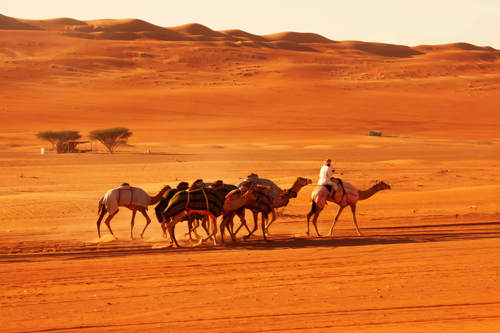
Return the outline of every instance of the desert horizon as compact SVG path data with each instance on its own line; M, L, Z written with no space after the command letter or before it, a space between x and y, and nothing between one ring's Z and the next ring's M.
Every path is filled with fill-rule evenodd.
M315 32L271 32L259 35L238 27L216 31L201 22L163 27L139 18L78 20L70 17L36 20L0 15L0 210L3 216L0 224L1 330L11 332L70 331L109 332L116 331L297 332L454 332L458 331L495 332L500 326L499 306L500 164L500 50L462 40L411 46L370 41L333 40ZM265 240L260 218L255 232L248 240L243 227L233 242L226 231L225 243L221 243L218 219L216 242L189 240L187 222L178 222L173 231L180 248L164 236L152 204L146 212L151 222L140 237L147 220L140 212L135 216L134 239L130 239L131 210L122 205L111 222L114 238L103 221L97 233L98 203L106 192L128 182L154 198L165 185L175 188L182 181L192 184L197 178L209 183L219 180L232 186L243 181L252 173L274 182L289 200L274 211L278 214ZM327 234L339 207L330 201L316 220L320 237L306 219L322 165L331 158L334 175L361 193L355 212L361 233L358 237L350 207L343 210L331 236ZM43 131L78 131L80 144L72 153L58 153L52 144L36 136ZM131 132L111 155L92 135L94 130L124 127ZM253 227L253 215L248 208L245 215L249 228ZM298 186L299 178L313 181ZM234 217L235 229L241 221Z

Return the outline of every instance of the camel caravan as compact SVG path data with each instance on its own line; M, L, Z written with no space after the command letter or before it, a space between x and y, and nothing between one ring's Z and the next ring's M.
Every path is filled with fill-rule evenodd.
M100 226L103 219L110 233L116 238L111 228L110 222L121 207L129 208L132 212L130 238L133 239L133 231L136 212L139 211L146 218L146 223L140 235L142 239L144 233L151 221L147 213L148 206L156 205L155 213L165 238L169 237L171 245L180 247L175 234L175 227L179 222L187 221L188 231L185 236L202 243L211 240L217 245L217 220L220 216L220 242L225 243L226 230L232 241L236 241L237 234L243 227L249 233L242 238L247 239L257 231L259 213L261 217L262 236L266 241L270 225L277 219L276 209L287 206L292 198L296 198L301 189L313 183L310 179L298 177L290 188L283 190L272 181L252 173L241 182L234 185L224 183L220 180L210 183L206 183L199 179L190 186L187 182L181 182L174 188L165 185L155 196L151 196L141 189L124 183L119 187L108 191L99 199L97 229L99 238L101 237ZM334 202L340 207L328 234L333 236L333 229L344 208L350 206L357 234L361 236L356 217L356 201L367 199L379 191L389 189L389 185L381 181L365 191L356 189L353 185L333 176L333 171L330 167L330 160L326 160L320 172L320 178L312 193L312 208L306 216L307 226L307 235L309 235L309 224L311 216L317 236L321 237L317 227L317 219L327 202ZM247 224L245 217L245 210L252 212L254 224L251 230ZM201 237L196 230L201 227L207 236ZM239 226L235 228L234 216L239 218Z

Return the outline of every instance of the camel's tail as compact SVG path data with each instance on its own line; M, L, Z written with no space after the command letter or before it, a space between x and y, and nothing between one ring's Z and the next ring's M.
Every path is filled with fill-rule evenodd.
M103 203L103 199L101 198L99 201L98 206L98 210L97 215L100 216L100 215L103 211L105 208Z

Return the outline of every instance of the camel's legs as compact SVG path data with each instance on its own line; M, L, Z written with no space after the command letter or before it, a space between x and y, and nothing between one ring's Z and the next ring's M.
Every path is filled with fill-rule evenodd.
M194 233L197 240L198 240L203 237L201 237L197 232L197 228L198 229L200 225L200 221L197 219L191 216L193 216L194 215L190 215L188 218L188 227L190 240L194 240L192 237L192 233ZM202 227L206 230L205 225L204 227L202 223Z
M175 216L168 222L167 227L170 236L171 242L175 242L176 247L181 247L178 243L175 236L175 226L178 222L182 220L182 219L185 215L185 213L184 212Z
M169 221L167 221L163 216L162 218L161 226L163 233L163 237L166 238L167 238L168 234L167 236L167 225Z
M210 229L208 224L206 223L208 223L210 219L206 216L203 216L201 221L201 225L202 227L205 231L208 236L210 233Z
M208 219L212 226L213 232L210 234L204 239L201 241L203 242L207 240L208 240L213 237L214 245L216 245L216 232L217 234L216 219L211 217ZM207 232L209 232L210 228L208 226L207 230L208 228Z
M330 229L329 230L329 235L331 236L333 235L333 231L334 227L338 220L342 212L345 207L339 206L339 209L337 214L332 224Z
M188 215L188 233L184 235L187 236L185 235L189 235L190 240L193 241L192 233L194 230L194 232L197 236L196 230L198 221L192 218L191 215ZM195 221L196 221L196 223L192 223Z
M313 200L312 205L310 212L307 215L307 231L306 233L309 237L310 233L310 226L309 228L310 221L310 217L314 215L316 211L316 205L314 201Z
M243 208L240 212L239 209L236 214L237 214L240 220L240 225L235 232L232 233L236 236L239 231L243 226L247 229L248 233L250 233L251 232L246 222L245 213L244 209Z
M228 217L229 213L228 215L223 215L223 216L222 220L220 224L221 242L224 243L224 230L226 227ZM229 231L231 234L230 230Z
M258 217L258 212L256 211L252 211L254 220L254 227L253 229L248 235L244 236L244 239L247 239L257 230L258 226L258 221L257 223Z
M317 220L319 216L321 211L322 211L321 209L317 209L317 211L316 211L312 221L314 227L318 237L322 237L321 236L318 230L317 225Z
M118 212L118 209L115 213L111 214L108 215L105 221L105 223L107 226L111 234L116 237L112 231L111 226L110 228L110 223L112 219Z
M277 216L275 208L273 208L272 211L272 216L271 221L267 224L265 228L265 232L268 234L270 234L268 230L272 223L276 220Z
M350 205L353 217L353 221L358 234L358 236L362 236L362 235L358 227L356 216L355 211L356 213L356 205L352 204L354 205Z
M235 241L234 235L230 227L230 224L232 227L233 221L233 217L234 219L235 212L231 212L231 213L225 215L224 214L220 225L221 239L222 243L224 243L224 235L226 227L227 229L230 234L232 240Z
M268 215L263 213L260 214L262 214L261 219L261 226L264 240L268 241L267 240L266 235L266 223L268 219Z
M104 216L107 212L108 211L104 208L103 208L98 218L97 223L98 236L100 239L100 225L102 220Z
M135 219L136 214L136 210L134 209L132 210L131 227L130 238L133 239L133 230Z
M146 224L141 233L140 235L142 239L144 234L144 233L146 229L151 222L151 220L148 215L145 209L141 209L140 211L145 218L146 220Z

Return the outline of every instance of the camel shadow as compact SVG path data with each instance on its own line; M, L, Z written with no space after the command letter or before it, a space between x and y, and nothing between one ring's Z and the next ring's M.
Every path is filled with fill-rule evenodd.
M500 238L500 222L479 222L475 223L433 224L420 225L363 228L364 236L345 236L335 235L331 237L293 237L283 234L272 234L270 240L266 241L257 236L248 240L239 239L235 242L227 241L214 246L211 242L198 246L190 246L178 248L167 247L166 241L157 246L137 241L120 241L103 244L87 244L77 243L60 252L40 253L0 254L0 261L5 263L39 261L54 259L58 257L64 260L83 260L100 258L123 257L134 255L164 255L216 251L229 251L233 249L246 250L262 250L319 248L324 247L329 248L418 243L424 243L471 240L494 238Z

